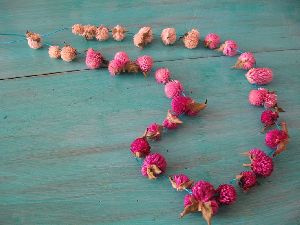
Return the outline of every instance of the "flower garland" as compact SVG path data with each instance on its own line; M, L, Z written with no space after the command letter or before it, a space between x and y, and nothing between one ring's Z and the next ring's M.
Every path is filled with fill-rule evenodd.
M257 179L270 176L274 170L273 158L286 150L289 139L287 124L281 121L281 129L277 123L279 113L285 111L278 106L276 93L265 88L259 88L250 90L248 100L251 105L266 108L261 114L262 132L276 125L277 129L269 130L265 136L265 144L273 150L268 154L256 147L242 154L249 157L250 162L242 165L251 168L238 174L229 184L220 184L217 189L207 181L201 180L195 182L184 174L177 174L169 176L170 183L175 190L188 192L183 201L184 208L180 215L182 217L189 213L200 212L209 225L211 224L212 217L217 213L219 207L232 204L237 200L237 192L232 183L237 182L244 192L248 191L257 184ZM135 139L130 146L131 153L137 160L143 158L140 174L152 180L165 173L167 168L167 163L163 155L159 153L152 153L149 141L159 141L164 131L176 129L183 123L180 119L181 115L195 116L207 107L207 100L203 103L199 103L184 94L184 89L180 81L171 79L171 71L167 68L158 68L154 75L157 83L163 84L166 97L171 99L171 110L168 110L166 117L161 124L153 123L147 127L143 135ZM220 45L220 37L214 33L209 33L203 41L204 46L210 49L215 49L222 52L226 56L234 56L241 53L233 68L247 70L245 76L249 83L255 85L265 85L273 81L273 71L269 68L255 68L256 60L252 52L240 52L236 41L228 40ZM107 61L100 52L91 48L86 51L85 64L90 69L107 68L112 77L122 73L142 73L146 76L153 68L153 60L151 56L143 55L132 62L126 52L117 52L111 61ZM75 24L72 28L72 34L83 36L86 40L96 39L100 41L108 40L111 32L113 38L117 41L122 41L126 36L127 30L122 26L118 25L111 29L103 25L98 26ZM63 47L49 45L48 53L50 57L56 59L60 58L68 62L73 61L79 52L69 44ZM154 36L151 27L142 27L133 37L133 42L136 47L143 48L152 42ZM199 45L200 39L200 32L195 28L180 37L186 48L193 49ZM42 47L42 36L48 36L68 28L64 28L44 35L27 31L25 36L30 48L37 49ZM172 28L164 28L161 34L161 40L166 45L173 45L177 40L176 30ZM23 36L18 34L0 34L6 35ZM1 42L4 43L15 43L19 41Z

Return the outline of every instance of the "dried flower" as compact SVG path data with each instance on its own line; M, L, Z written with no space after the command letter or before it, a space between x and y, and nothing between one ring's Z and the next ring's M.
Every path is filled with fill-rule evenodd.
M267 128L273 126L276 122L279 116L278 112L276 111L268 110L266 110L262 112L261 117L261 121L264 126L263 131Z
M115 40L118 41L122 41L126 36L126 34L127 30L122 26L118 25L114 27L112 31L112 35Z
M104 41L108 39L109 39L109 29L103 25L99 25L101 26L97 27L95 34L95 38L99 41Z
M236 178L239 182L239 186L245 191L247 191L251 188L255 186L257 183L257 179L255 173L251 171L244 171L239 174L241 175L237 175Z
M72 32L73 34L82 36L84 32L84 26L80 24L74 24L72 27Z
M181 114L185 113L190 116L194 116L198 114L201 110L205 109L207 105L207 101L206 99L205 103L199 103L192 99L192 98L185 96L177 96L173 98L171 104L173 112L177 115L181 115Z
M223 44L222 44L218 50L219 51L223 52L223 54L227 56L231 56L231 57L236 55L238 50L238 46L236 42L232 40L228 40Z
M149 125L146 130L143 136L149 138L147 139L155 140L159 140L161 138L162 132L162 128L164 128L160 125L156 123L153 123Z
M217 201L222 204L227 205L233 204L236 200L237 198L237 194L235 189L234 186L227 184L223 184L219 186L216 191L217 197Z
M153 38L152 28L150 27L143 27L134 35L133 40L134 44L136 47L143 48L148 44L152 42Z
M168 82L170 78L171 74L169 70L166 68L160 68L156 70L155 74L155 78L158 84L159 83L160 83L164 84Z
M192 188L192 193L196 200L200 201L205 202L209 201L213 199L215 194L215 190L213 186L213 185L206 181L202 180L201 180L197 182L196 182Z
M263 88L259 88L258 90L252 90L249 92L249 96L248 99L250 104L256 106L262 106L264 103L266 93L268 93L268 91L267 90Z
M113 60L110 61L108 65L108 70L111 75L114 76L122 72L124 66L121 61L113 59Z
M145 55L143 56L141 56L137 58L136 63L145 76L147 75L147 73L151 71L153 64L153 60L151 56Z
M277 106L277 94L273 92L270 92L266 93L266 94L264 98L264 107L269 108L276 108ZM282 110L281 108L280 110Z
M200 39L200 34L198 30L194 29L192 29L192 30L186 33L183 38L183 42L186 48L192 49L197 47Z
M176 115L172 114L170 110L168 110L167 116L163 122L163 127L164 127L168 129L173 129L177 128L178 125L183 123Z
M271 82L273 78L273 73L271 69L269 68L253 68L249 70L245 75L250 84L265 85Z
M103 57L101 53L91 48L90 47L87 51L86 56L86 61L85 61L88 68L92 69L96 69L100 67L103 61Z
M172 185L172 187L178 191L180 191L191 188L192 184L193 186L193 181L189 179L189 177L184 174L176 174L178 175L169 176L169 179Z
M161 36L162 40L165 45L171 45L175 43L176 41L176 32L175 28L166 28L162 30Z
M195 212L201 212L203 217L207 223L209 225L211 225L212 216L216 214L218 210L219 206L216 200L214 200L214 199L207 202L198 201L193 195L186 195L184 199L184 208L183 212L180 213L180 217L182 217L186 215L187 214Z
M252 160L251 164L251 168L254 173L259 176L266 177L270 176L273 171L273 161L271 157L267 156L259 156L261 157L256 157L256 158Z
M130 61L129 57L127 53L123 51L119 51L121 52L117 52L114 57L115 58L113 59L118 61L124 66Z
M161 154L157 153L152 153L148 155L147 155L143 163L141 170L142 175L147 177L150 179L155 179L161 174L165 172L167 164L165 159Z
M205 47L209 48L210 49L215 49L219 46L220 42L220 38L217 34L213 33L208 34L205 38L204 43Z
M77 52L76 48L71 47L73 46L67 45L65 46L61 49L61 58L65 61L69 62L74 60L77 56Z
M96 33L97 27L93 25L84 25L83 28L84 26L84 31L82 35L83 36L88 40L89 40L93 39L96 35Z
M236 63L233 67L237 69L241 69L248 70L252 68L253 68L256 63L256 60L253 53L249 52L245 52L241 54L238 59Z
M289 136L286 122L281 122L282 130L272 130L266 133L265 140L266 145L271 148L274 149L276 149L273 155L274 156L276 156L286 150L287 145L289 141Z
M56 59L60 58L61 52L60 47L58 46L50 46L48 50L48 55L49 53L50 58L54 58Z
M29 47L33 49L38 49L42 47L42 41L41 36L37 33L32 33L34 32L27 31L26 33L26 37Z
M181 83L177 80L172 80L165 84L165 89L164 87L165 95L169 98L171 98L181 95L183 91L183 87Z
M133 155L134 153L135 157L139 157L138 158L144 157L150 153L151 146L149 145L148 141L144 138L136 138L131 144L130 149Z

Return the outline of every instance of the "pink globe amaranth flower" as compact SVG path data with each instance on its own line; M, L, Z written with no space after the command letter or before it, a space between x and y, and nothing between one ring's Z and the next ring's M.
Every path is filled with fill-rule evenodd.
M213 33L208 34L205 38L204 41L205 48L206 47L210 49L216 49L220 44L220 38L217 34Z
M213 214L211 215L214 215L218 212L219 206L218 202L215 200L211 200L210 203L211 209L212 207Z
M153 38L152 28L150 27L143 27L134 35L133 40L134 44L136 47L143 48L148 44L152 42Z
M288 135L285 131L275 129L277 130L272 130L266 133L265 140L265 142L267 146L273 149L277 148L278 144L283 141L287 139L288 139Z
M120 62L121 62L121 63L124 67L126 63L127 64L130 60L128 54L126 52L120 51L121 52L117 52L114 57L114 60L116 60Z
M118 41L122 41L126 36L126 34L127 30L122 26L118 25L114 27L112 31L112 35L115 40Z
M171 104L172 110L177 116L187 112L189 104L193 101L190 97L184 96L177 96L172 99Z
M168 129L176 129L178 126L178 124L170 122L168 119L164 119L163 124L162 123L163 127L164 127Z
M249 103L253 105L259 106L263 106L262 105L266 108L276 108L277 106L277 94L264 88L260 88L257 90L251 90L249 94ZM280 108L278 108L279 111L284 111Z
M265 100L265 96L268 92L267 90L263 88L259 88L258 90L252 90L249 92L249 96L248 99L250 104L256 106L261 106L263 105Z
M162 42L166 45L171 45L175 43L176 41L176 32L175 28L167 28L163 29L161 34Z
M183 212L180 213L180 217L182 217L190 213L199 212L200 210L203 216L203 217L209 225L211 224L211 220L213 215L214 215L218 212L219 206L218 202L214 199L211 200L206 202L199 201L195 199L193 195L192 195L189 194L184 197L184 208Z
M191 98L186 96L176 96L172 99L171 103L172 109L175 115L179 115L185 113L189 116L196 116L201 110L205 109L207 105L207 101L204 103L199 103L195 101Z
M231 57L236 55L238 50L238 46L236 42L232 40L228 40L223 44L222 44L218 50L218 51L222 51L224 55L229 56Z
M182 84L177 80L173 80L167 83L166 84L164 89L165 93L165 95L169 98L171 98L181 95L181 94L183 91L184 90Z
M33 49L38 49L42 47L42 40L41 36L37 33L35 33L27 31L26 33L26 37L29 47Z
M184 207L195 205L195 202L198 206L200 202L201 205L201 202L197 201L194 197L194 196L190 194L186 194L188 195L185 195L184 200ZM213 200L208 201L208 202L212 208L213 214L214 215L218 212L219 206L218 202L217 201L213 199ZM197 212L198 212L198 208L194 211Z
M206 99L205 103L199 103L192 99L192 100L188 105L186 113L189 116L194 116L198 115L198 113L202 110L206 108L207 104L207 100Z
M143 56L141 56L137 58L136 63L139 67L141 71L145 74L146 74L151 71L153 64L153 60L151 56L145 55Z
M256 158L252 160L251 167L252 171L257 175L259 176L266 177L270 176L273 171L273 161L271 157L267 156L259 156L261 157L256 157Z
M171 74L169 70L166 68L160 68L156 70L155 74L155 78L158 84L159 83L160 83L164 84L168 82L170 78Z
M81 35L82 36L84 32L84 26L80 24L74 24L72 27L72 33L76 35Z
M265 85L271 82L273 78L273 73L271 69L269 68L253 68L249 70L245 75L247 79L250 84Z
M281 139L281 140L278 144L275 151L274 150L273 157L274 157L280 154L287 149L287 145L289 142L289 137L288 130L286 122L282 121L284 122L281 122L282 131L281 134L277 135L278 136L282 136L278 138L277 139ZM275 144L273 143L278 141L275 138L275 141L272 143ZM266 138L267 140L267 137Z
M189 206L193 204L191 199L192 197L192 195L190 194L186 194L184 198L184 207Z
M69 45L64 46L61 50L61 57L64 61L69 62L74 60L77 56L77 50L71 46Z
M254 159L258 157L267 156L265 152L260 149L256 148L249 150L248 153L251 159Z
M159 140L161 138L162 130L162 126L156 123L153 123L149 125L146 130L144 136L148 138L148 139L155 140Z
M274 112L271 110L266 110L262 112L261 117L261 122L265 125L263 126L268 127L274 125L277 120L279 116L278 112L274 111Z
M203 202L207 202L213 199L213 198L215 194L215 190L213 186L213 185L206 181L202 180L201 180L197 182L196 182L192 188L192 193L196 200Z
M103 61L103 57L101 53L91 48L89 48L86 53L86 60L85 60L87 67L91 69L95 69L100 68L101 65Z
M192 30L186 33L183 38L183 42L186 48L193 49L197 47L200 39L200 34L198 30L194 29L192 29Z
M267 108L274 108L277 104L277 94L272 92L269 92L265 95L264 100L264 106Z
M82 35L83 36L88 40L90 40L94 38L96 34L97 27L93 25L84 25L83 28L84 26L84 31Z
M227 56L231 56L231 57L236 55L238 50L238 46L236 42L232 40L229 40L225 41L223 50L223 54Z
M265 88L259 88L256 90L259 90L264 96L269 93L271 92L267 89Z
M114 76L120 73L121 73L122 70L124 65L123 66L122 62L114 59L110 61L108 65L108 70L111 75Z
M193 181L189 179L189 177L184 174L176 174L178 175L169 176L169 179L172 185L172 187L178 191L181 191L187 189L191 187L193 183Z
M149 154L150 152L151 147L148 142L145 138L136 138L131 144L130 149L133 155L134 153L135 157L136 157L140 158L145 156Z
M104 41L108 39L109 39L109 29L103 25L99 25L101 26L97 27L95 34L95 38L99 41Z
M227 184L223 184L219 186L216 191L217 197L217 201L222 204L227 205L233 204L236 200L237 198L237 194L235 189L234 186Z
M60 47L58 46L50 46L48 50L48 55L49 53L50 58L54 58L56 59L60 58L61 52Z
M253 53L249 52L245 52L241 54L238 59L235 65L234 64L234 68L248 70L252 68L253 68L256 63L256 60Z
M239 185L244 191L248 191L250 188L254 187L257 183L257 179L255 173L251 171L243 171L245 172L241 172L237 177L239 180Z
M168 110L167 116L164 120L163 123L163 127L167 128L168 129L175 129L179 126L178 125L183 123L176 115L172 114L170 110Z
M167 164L165 159L161 154L157 153L152 153L148 155L147 155L143 163L141 170L142 175L147 177L150 179L155 179L161 174L165 172Z

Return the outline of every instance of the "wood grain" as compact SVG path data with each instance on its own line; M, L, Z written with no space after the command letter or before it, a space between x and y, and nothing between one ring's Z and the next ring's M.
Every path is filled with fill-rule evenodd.
M161 122L170 106L170 100L164 97L163 86L156 84L153 77L125 75L113 78L104 70L91 71L86 69L82 57L72 64L47 58L47 48L36 51L29 49L25 42L11 45L0 45L0 94L0 224L119 224L123 225L142 224L205 224L200 215L189 215L183 219L177 219L183 206L182 201L184 194L173 191L165 176L155 181L149 181L140 175L140 166L129 154L129 144L150 122ZM24 2L0 1L0 33L22 33L27 29L42 33L61 27L70 27L74 22L112 25L122 23L135 33L143 24L152 24L156 35L166 26L175 26L180 34L193 27L199 27L202 37L211 32L218 32L224 40L231 38L237 40L242 49L254 51L259 67L271 67L275 73L275 78L269 88L277 91L281 106L287 111L280 116L289 124L291 139L288 150L275 160L275 170L271 177L260 181L260 185L246 194L239 191L239 199L235 205L222 208L213 220L213 224L257 225L300 225L300 198L298 193L300 188L299 159L300 102L299 97L300 18L298 1L194 1L185 2L179 1L101 1L101 3L81 1L28 1ZM160 142L152 143L152 149L165 155L168 162L168 174L183 172L195 179L209 180L216 186L231 179L242 170L242 163L248 161L239 154L255 146L270 151L264 144L264 135L259 132L261 127L259 119L262 110L248 105L247 96L252 87L245 79L244 72L230 69L237 58L221 57L219 53L201 48L189 50L178 44L174 47L164 47L157 37L153 44L142 51L133 47L131 37L120 43L112 40L101 43L93 41L87 42L67 31L45 39L47 43L60 44L66 41L83 50L89 47L100 49L110 59L116 51L126 50L133 59L142 54L152 55L156 61L154 69L164 66L171 70L173 77L181 81L187 93L201 102L208 98L209 107L195 118L183 117L184 123L180 129L166 134ZM66 73L70 70L81 70Z

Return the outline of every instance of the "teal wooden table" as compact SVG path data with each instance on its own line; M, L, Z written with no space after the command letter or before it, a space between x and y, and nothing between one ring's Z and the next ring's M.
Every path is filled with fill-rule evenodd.
M127 75L111 78L106 70L86 71L83 54L72 63L49 59L46 47L39 50L31 50L24 41L13 44L0 45L0 139L0 224L119 224L123 225L142 224L163 224L170 225L205 224L200 215L190 215L178 220L178 214L182 210L184 193L174 191L165 177L151 182L140 175L140 167L129 153L129 145L134 138L141 134L150 122L161 122L170 106L170 100L164 96L162 85L157 85L152 75L148 77ZM271 177L261 181L259 185L246 194L238 190L239 198L235 205L221 208L213 220L214 225L228 224L235 225L300 225L300 170L299 156L300 100L299 96L300 84L300 4L298 0L250 1L200 1L196 0L186 1L177 0L145 1L16 1L0 0L0 33L24 33L27 29L43 34L62 27L71 27L73 23L114 25L123 24L132 32L137 32L142 25L151 25L158 36L164 27L175 27L181 34L194 27L200 30L202 38L211 31L221 35L222 40L235 39L243 50L254 51L259 67L272 67L276 76L269 88L277 91L280 104L287 111L281 114L281 119L286 120L289 126L291 141L286 152L275 159L275 170ZM249 105L247 101L248 92L253 88L246 80L243 71L230 69L237 57L226 57L202 47L192 50L186 49L179 43L172 47L165 47L157 36L152 44L143 50L134 47L130 35L122 43L111 40L106 42L86 41L67 30L45 38L46 43L62 45L64 41L73 45L81 52L90 47L101 50L110 60L116 51L126 50L133 59L145 53L153 56L156 61L154 69L164 66L170 69L174 77L182 82L187 92L198 101L209 100L208 108L195 118L183 118L184 123L180 129L166 134L161 141L152 144L152 149L165 155L168 162L168 174L183 172L196 180L203 179L210 181L216 186L224 182L228 182L243 169L242 163L247 161L240 153L255 147L270 151L264 144L264 135L259 132L261 127L259 119L262 110ZM1 42L19 38L1 36Z

